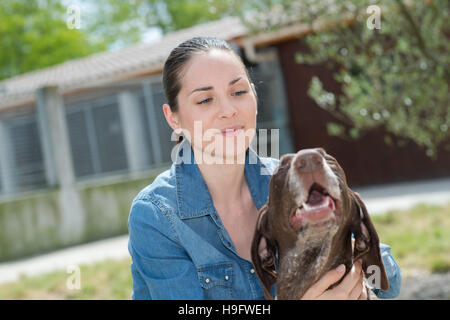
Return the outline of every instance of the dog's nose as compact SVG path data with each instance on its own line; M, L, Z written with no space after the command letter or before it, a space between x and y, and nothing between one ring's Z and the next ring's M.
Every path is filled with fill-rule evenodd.
M321 154L314 150L301 150L297 155L295 160L294 161L294 165L300 172L304 173L308 173L313 172L322 167L323 165L323 158Z

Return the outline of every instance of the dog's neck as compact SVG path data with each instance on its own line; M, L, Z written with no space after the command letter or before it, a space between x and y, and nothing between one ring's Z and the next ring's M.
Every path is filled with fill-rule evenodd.
M346 274L352 266L352 252L350 236L348 234L337 233L333 236L317 237L306 233L300 234L296 243L295 247L289 250L284 254L280 251L280 264L281 268L278 272L277 287L277 299L300 299L308 289L322 277L325 273L341 264L346 264ZM278 295L279 291L283 296ZM334 239L337 237L342 239Z

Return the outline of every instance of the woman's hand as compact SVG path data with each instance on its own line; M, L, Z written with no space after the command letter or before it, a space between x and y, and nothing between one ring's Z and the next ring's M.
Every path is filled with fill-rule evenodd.
M331 285L335 283L340 279L341 279L345 272L345 265L341 265L337 268L328 272L312 286L308 289L301 299L304 300L367 300L367 290L363 281L362 263L359 259L353 266L349 273L344 278L339 285L331 289L327 290Z

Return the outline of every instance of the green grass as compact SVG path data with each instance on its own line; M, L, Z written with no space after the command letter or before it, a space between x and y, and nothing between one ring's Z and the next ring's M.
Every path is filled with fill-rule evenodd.
M450 272L450 204L444 207L440 207L428 205L418 205L407 211L390 211L385 214L371 217L380 237L380 241L391 246L393 256L401 267L403 274L407 269L424 270L434 272ZM127 258L119 261L112 260L92 265L81 266L81 290L69 290L66 283L71 275L64 271L55 272L43 275L31 277L23 277L16 282L0 285L0 300L9 299L130 299L131 295L132 281L130 270L131 259Z
M407 211L390 211L383 215L371 217L379 235L380 241L391 246L393 256L402 269L407 269L424 270L433 273L450 271L450 204L444 207L421 204Z
M80 289L69 289L67 282L74 273L68 273L64 271L54 272L39 276L30 277L26 276L15 282L0 285L0 300L11 299L88 299L108 300L112 299L116 300L131 299L132 280L130 270L131 258L122 260L111 260L96 264L80 266Z

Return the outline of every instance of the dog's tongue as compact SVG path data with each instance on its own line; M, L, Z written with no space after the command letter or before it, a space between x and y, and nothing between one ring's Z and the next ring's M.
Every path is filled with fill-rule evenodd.
M308 199L307 202L308 204L313 205L317 204L322 202L324 198L324 195L318 191L317 190L313 190L310 194Z

